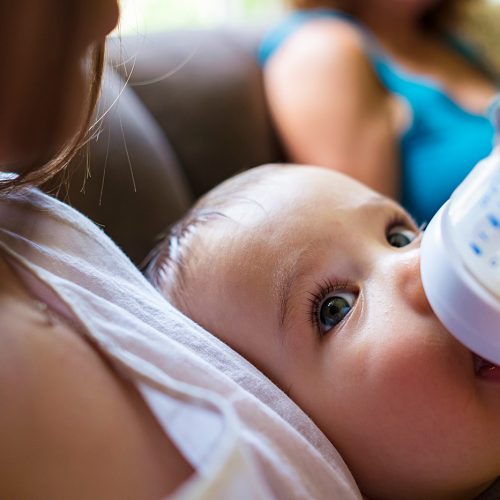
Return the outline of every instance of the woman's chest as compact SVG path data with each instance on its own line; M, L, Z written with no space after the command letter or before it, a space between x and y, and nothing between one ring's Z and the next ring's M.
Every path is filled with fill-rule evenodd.
M479 115L485 115L497 91L497 84L480 68L479 63L459 52L458 48L434 41L422 43L422 47L407 52L389 47L386 51L388 55L385 61L385 83L389 90L396 93L407 92L411 94L423 91L430 91L443 94L466 112Z

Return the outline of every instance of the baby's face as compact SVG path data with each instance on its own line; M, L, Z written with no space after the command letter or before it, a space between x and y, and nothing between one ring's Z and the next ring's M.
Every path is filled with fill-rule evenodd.
M419 272L420 232L398 205L342 175L321 168L295 167L273 171L266 181L246 190L224 213L228 216L202 229L194 240L187 282L186 312L256 365L306 411L340 451L364 493L377 498L470 498L500 474L500 381L475 368L475 356L452 337L434 315L423 292Z

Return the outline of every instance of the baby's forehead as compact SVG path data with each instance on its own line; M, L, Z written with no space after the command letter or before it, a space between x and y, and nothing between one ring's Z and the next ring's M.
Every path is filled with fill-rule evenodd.
M215 225L206 227L202 241L207 237L218 242L215 246L221 249L235 249L246 252L267 251L273 248L280 252L283 244L288 245L290 250L298 245L321 240L326 235L332 233L341 234L347 230L350 234L357 221L364 221L370 213L381 208L386 210L390 203L387 199L344 176L332 175L326 170L309 167L300 170L296 168L289 176L286 171L281 175L273 175L270 183L263 182L246 188L242 194L233 193L225 208L223 215Z
M257 182L242 182L246 175L236 177L234 184L230 182L225 188L228 195L226 208L234 215L240 214L246 217L253 207L256 217L260 211L262 218L312 209L316 208L318 204L326 206L331 210L338 209L354 209L368 202L376 195L372 190L351 178L338 172L320 167L302 166L293 165L271 168L263 167L260 177L253 175ZM259 173L259 169L255 169L252 174Z
M197 238L196 251L206 255L213 249L216 253L225 253L229 260L229 252L235 258L260 252L276 254L311 241L317 241L328 233L335 233L341 236L344 232L352 233L356 223L370 217L371 212L382 207L388 208L389 201L361 184L341 174L321 168L311 167L283 167L261 170L249 183L241 176L223 186L206 205L217 215L205 225ZM214 199L217 203L214 210Z

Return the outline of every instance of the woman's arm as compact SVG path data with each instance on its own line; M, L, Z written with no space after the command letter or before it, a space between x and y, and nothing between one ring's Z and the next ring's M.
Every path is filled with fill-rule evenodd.
M396 106L394 99L381 85L365 52L362 35L353 27L339 20L321 20L308 24L291 36L269 61L265 69L265 83L272 114L290 160L294 162L321 165L343 171L381 192L392 197L398 197L399 167Z
M58 320L50 320L27 293L0 257L0 498L103 499L162 498L188 478L193 471L160 428L133 385L118 376L96 350L69 326Z

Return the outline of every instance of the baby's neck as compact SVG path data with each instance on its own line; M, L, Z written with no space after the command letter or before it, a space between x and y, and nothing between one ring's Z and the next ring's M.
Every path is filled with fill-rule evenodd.
M381 16L378 12L367 9L359 16L361 21L369 30L373 32L381 44L389 49L396 49L404 51L408 51L413 50L433 36L430 30L424 27L418 18L413 15L398 11L386 16Z

